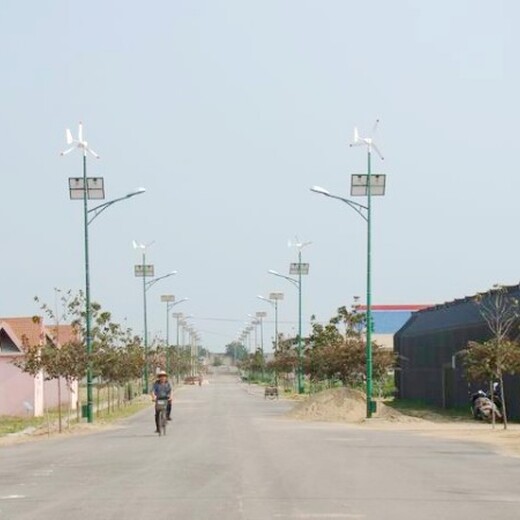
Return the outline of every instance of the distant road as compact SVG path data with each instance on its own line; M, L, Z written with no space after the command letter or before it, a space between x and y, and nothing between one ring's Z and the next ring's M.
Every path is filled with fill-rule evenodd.
M267 401L231 376L214 377L209 385L186 387L177 391L172 420L166 437L158 438L154 432L152 408L144 411L113 429L94 434L38 441L0 448L0 520L255 520L278 519L478 520L511 520L520 518L520 460L496 455L483 446L419 436L412 433L367 431L346 425L298 422L283 417L291 405L284 401Z

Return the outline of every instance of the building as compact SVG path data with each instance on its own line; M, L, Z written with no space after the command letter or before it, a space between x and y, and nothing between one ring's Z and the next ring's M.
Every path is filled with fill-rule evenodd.
M73 333L70 325L65 325L46 327L41 317L16 317L14 318L0 318L0 416L39 416L43 415L45 408L51 409L57 407L60 400L64 404L71 404L72 409L76 409L78 390L77 382L72 383L69 387L63 379L45 381L45 375L41 372L34 377L22 371L12 363L24 355L24 345L41 346L51 344L57 347L71 340Z
M413 312L430 307L432 305L416 304L394 304L390 305L372 305L371 310L374 326L372 338L378 344L390 350L393 349L394 341L394 335L407 321L411 317ZM358 305L355 309L361 312L366 312L367 309L365 305Z
M416 311L395 335L394 342L394 349L398 357L399 370L395 372L395 381L399 398L417 400L439 407L449 408L469 406L469 395L489 383L471 384L464 378L463 368L458 357L460 351L466 348L469 341L483 342L491 338L491 332L473 296ZM504 387L508 408L508 415L513 418L520 418L520 377L505 377ZM520 299L520 285L505 288L509 296Z

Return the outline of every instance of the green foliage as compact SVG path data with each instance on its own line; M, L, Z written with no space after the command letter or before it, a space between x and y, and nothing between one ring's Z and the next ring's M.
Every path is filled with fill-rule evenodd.
M226 355L234 360L235 362L243 360L248 356L248 352L246 347L242 343L237 341L234 341L226 345L225 350Z
M112 321L110 312L103 310L100 304L93 302L91 306L92 324L91 328L92 352L90 356L86 353L85 336L85 300L82 290L75 295L68 291L61 296L61 312L44 303L40 307L49 320L56 327L54 340L43 345L30 345L26 337L22 338L25 356L14 362L21 370L34 376L42 371L46 380L62 378L69 384L75 380L81 380L85 375L90 362L94 375L107 383L122 384L140 377L144 364L144 353L139 341L129 329L123 330L120 325ZM58 325L63 321L71 323L73 331L72 338L65 342L60 342L58 336ZM35 317L34 321L39 321L40 317ZM41 302L36 296L35 301Z
M327 380L339 380L345 385L355 386L360 384L364 381L366 370L366 342L362 332L366 325L366 317L363 313L351 312L344 306L338 309L337 315L330 319L328 323L323 325L313 320L312 331L306 343L305 370L313 381ZM384 349L374 342L372 346L373 376L375 381L384 380L389 370L393 367L395 358L393 352Z

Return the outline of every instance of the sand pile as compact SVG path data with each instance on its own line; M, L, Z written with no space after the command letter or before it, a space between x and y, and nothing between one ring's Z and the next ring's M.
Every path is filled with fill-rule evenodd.
M360 391L347 388L334 388L336 389L327 390L311 396L304 401L295 406L295 408L289 412L289 417L306 420L357 423L363 422L366 417L366 402L365 395ZM377 404L377 413L373 416L390 422L420 422L421 419L405 415L398 411L379 402Z

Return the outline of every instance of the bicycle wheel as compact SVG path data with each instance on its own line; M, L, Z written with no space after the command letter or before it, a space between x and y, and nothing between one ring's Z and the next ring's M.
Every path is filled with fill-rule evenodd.
M162 410L160 416L160 433L162 433L162 435L166 435L166 427L167 423L166 412L165 410Z

